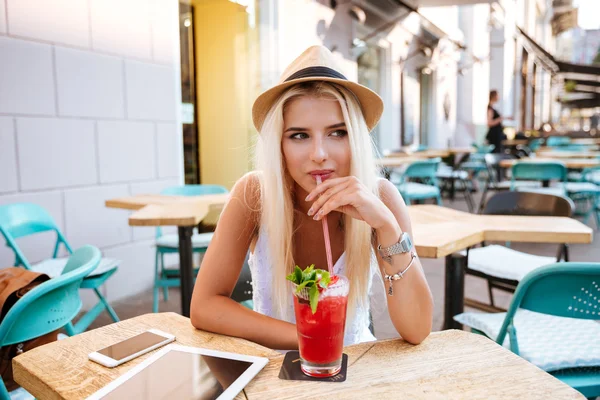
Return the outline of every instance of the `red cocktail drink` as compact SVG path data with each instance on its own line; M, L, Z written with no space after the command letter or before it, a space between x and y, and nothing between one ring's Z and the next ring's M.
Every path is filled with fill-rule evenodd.
M343 276L332 277L331 283L328 288L320 290L317 311L313 314L310 304L308 290L303 290L295 296L294 303L302 371L309 376L322 377L328 377L337 374L341 368L342 355L349 284L347 279Z

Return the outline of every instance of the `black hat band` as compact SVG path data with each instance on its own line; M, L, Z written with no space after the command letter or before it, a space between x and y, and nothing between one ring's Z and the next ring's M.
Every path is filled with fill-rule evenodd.
M284 82L287 82L292 80L310 77L333 78L344 80L348 80L345 76L335 70L328 67L320 66L316 66L312 67L308 67L300 70L296 72L286 79Z

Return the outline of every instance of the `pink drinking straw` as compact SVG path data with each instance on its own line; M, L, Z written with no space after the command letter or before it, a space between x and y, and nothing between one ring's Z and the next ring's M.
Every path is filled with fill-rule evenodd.
M322 217L322 225L323 229L327 260L328 266L328 270L331 276L333 276L333 270L332 257L330 239L328 228L327 216ZM316 175L317 184L321 184L322 180L320 175Z

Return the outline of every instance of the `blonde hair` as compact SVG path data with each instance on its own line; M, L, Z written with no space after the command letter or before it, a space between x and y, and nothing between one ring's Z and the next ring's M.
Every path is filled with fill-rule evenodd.
M313 81L292 86L275 101L265 119L256 145L256 169L260 171L261 209L269 212L261 212L260 226L268 236L268 245L273 274L272 292L275 317L283 319L291 303L290 287L285 278L287 274L291 273L295 265L293 255L294 212L293 193L294 183L285 166L281 146L284 123L283 115L287 104L293 99L302 96L312 96L336 100L340 105L347 131L351 153L351 165L350 174L356 177L373 193L378 196L377 182L378 176L374 161L374 147L358 101L352 92L334 83ZM357 307L365 307L367 303L369 285L372 244L372 228L366 223L344 215L343 223L345 228L344 244L346 255L346 267L345 272L350 282L348 313L350 317Z

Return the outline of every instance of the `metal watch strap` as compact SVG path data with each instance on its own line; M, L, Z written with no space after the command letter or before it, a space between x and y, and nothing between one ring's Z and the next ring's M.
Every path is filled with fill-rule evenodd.
M406 253L410 251L413 246L410 237L407 232L403 232L399 239L397 243L396 243L391 246L383 248L380 244L378 247L378 250L383 260L392 265L392 256L397 254Z

